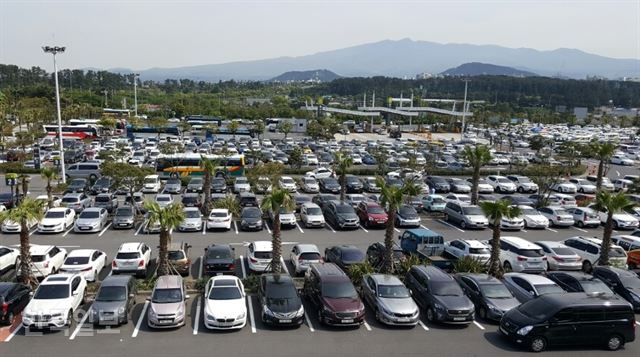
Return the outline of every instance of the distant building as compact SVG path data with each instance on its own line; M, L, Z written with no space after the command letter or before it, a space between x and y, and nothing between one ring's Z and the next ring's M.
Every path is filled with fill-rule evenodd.
M307 119L301 118L267 118L267 123L271 122L272 123L278 123L275 125L280 125L284 122L289 122L292 124L292 128L291 133L306 133L307 129Z
M415 79L419 80L424 79L429 79L434 77L435 76L431 73L425 72L421 73L420 73L415 76Z
M588 108L584 107L574 107L573 114L575 116L577 120L582 121L586 119L588 115Z

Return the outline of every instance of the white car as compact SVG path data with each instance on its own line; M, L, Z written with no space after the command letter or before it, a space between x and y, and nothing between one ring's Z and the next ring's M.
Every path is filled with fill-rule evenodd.
M250 271L257 272L265 272L270 264L272 257L272 245L271 241L256 241L248 244L246 253L248 264Z
M30 251L32 262L31 272L36 278L45 277L58 272L62 266L67 256L67 252L66 249L51 245L30 245Z
M231 228L232 216L228 209L212 209L209 216L207 220L206 227L208 229L223 229L230 230Z
M567 212L564 208L556 206L550 206L548 207L542 207L538 209L539 213L546 217L548 220L550 225L557 226L565 227L574 226L575 222L572 215Z
M76 214L74 210L70 208L62 207L54 208L47 211L44 215L42 219L38 224L38 228L37 229L39 233L58 233L63 232L67 229L73 226Z
M283 176L279 179L278 183L281 188L288 191L294 194L297 190L297 186L295 182L291 177L287 176Z
M322 167L320 167L305 173L305 176L310 177L312 177L316 179L320 179L335 176L335 173L330 169Z
M233 192L236 193L245 192L249 192L251 191L251 187L249 182L247 178L243 176L239 176L241 177L236 177L233 187Z
M306 154L304 157L304 161L303 161L306 166L318 165L318 158L313 154Z
M174 200L171 194L160 194L156 195L155 200L161 208L163 208L170 205L174 203Z
M1 231L4 233L20 233L22 229L21 225L19 222L15 222L7 219L3 223L2 221ZM27 220L27 227L29 231L39 223L36 219L30 219L32 220Z
M291 227L289 228L296 226L297 220L295 215L295 211L291 210L291 211L283 207L281 207L279 213L280 226L283 227ZM273 212L271 212L273 211L269 212L270 218L273 224L275 217L275 216Z
M31 300L22 312L22 324L26 329L33 328L43 329L44 328L55 328L70 327L74 318L74 313L84 302L87 283L83 277L78 274L56 274L46 278L40 283Z
M302 191L306 192L307 193L318 193L319 191L319 185L316 179L312 177L303 177L301 180L301 185Z
M318 248L315 244L296 244L292 249L290 255L290 261L294 269L295 275L304 274L308 269L311 264L322 263L323 261L321 254Z
M310 202L306 202L301 205L300 212L300 219L306 228L312 227L325 227L325 220L321 208L317 204Z
M199 208L195 207L183 207L184 220L179 224L178 229L180 231L201 231L203 226L202 215Z
M524 219L521 217L517 217L509 218L503 217L500 222L500 229L503 230L514 230L518 231L524 229L525 223L524 224Z
M505 176L493 175L489 175L486 182L493 186L495 192L500 193L515 193L517 188L515 184Z
M574 194L577 192L577 186L572 183L568 181L560 181L562 182L557 182L551 185L551 190L561 193L565 193Z
M549 227L549 221L547 217L541 214L533 207L524 205L520 205L519 207L521 211L521 217L523 218L525 227L526 229L533 228L544 229Z
M623 155L613 155L610 160L611 164L613 164L625 166L632 166L634 165L634 161Z
M52 195L52 208L56 207L60 207L62 200L62 198L58 196L54 195ZM35 198L35 200L44 202L43 203L43 205L46 209L48 206L48 196L46 195L40 195Z
M471 196L467 194L461 194L451 193L444 197L447 202L456 202L466 204L471 204Z
M636 218L629 214L625 212L617 212L612 215L613 223L613 229L635 229L639 227L639 222ZM595 205L591 203L588 207L594 210L598 213L601 223L605 224L608 218L608 212L605 210L601 211L597 210Z
M490 184L489 184L487 180L483 179L479 179L478 182L478 193L481 194L490 194L494 193L494 187ZM472 179L468 179L469 184L472 185Z
M551 198L555 201L557 201L559 205L565 208L574 208L578 206L576 200L572 195L557 193L549 196ZM554 199L551 197L555 197L555 199Z
M596 193L596 186L588 180L579 178L572 178L568 181L577 187L577 192L584 193Z
M539 188L537 184L531 181L529 177L517 175L506 176L517 186L517 192L522 193L528 192L532 193L536 193Z
M550 241L536 241L534 243L541 247L547 259L547 270L580 270L582 266L582 258L578 255L570 248L560 242Z
M599 227L601 223L598 213L592 209L585 207L575 207L571 208L567 208L567 212L573 216L576 225L581 228L584 227Z
M145 243L135 242L131 242L127 243L123 243L119 248L112 262L112 274L127 273L133 273L140 277L146 277L148 267L151 260L151 250Z
M9 269L13 268L17 269L17 266L19 262L19 250L4 246L0 246L0 272L4 272Z
M211 329L222 329L226 330L233 329L241 329L246 325L247 317L247 308L243 283L238 277L225 275L212 277L208 282L204 290L204 323L206 328Z
M80 213L75 221L74 226L74 232L78 233L80 232L85 233L96 232L100 232L108 223L109 216L108 211L104 208L90 207L85 209Z
M490 251L487 246L477 240L473 240L457 239L452 241L445 243L444 251L457 259L465 257L470 257L483 263L487 263L490 258Z
M144 178L142 192L145 193L157 193L160 191L161 187L161 183L159 175L149 175Z
M563 243L574 251L578 255L582 258L582 271L589 273L592 271L593 266L599 265L599 261L601 252L602 241L601 239L590 237L576 236L566 239ZM618 268L627 269L627 254L621 246L611 244L609 255L609 264Z
M93 249L77 249L70 252L64 262L60 269L61 272L81 275L85 280L94 282L98 279L98 275L107 264L107 255L101 251Z

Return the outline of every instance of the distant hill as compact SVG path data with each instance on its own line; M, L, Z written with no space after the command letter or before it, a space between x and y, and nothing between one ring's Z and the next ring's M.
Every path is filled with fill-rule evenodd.
M296 71L289 71L282 74L269 80L269 81L282 82L329 82L333 80L342 77L337 74L331 71L324 69L320 69L318 70Z
M517 69L512 67L495 65L491 64L476 62L472 62L470 63L466 63L454 68L451 68L441 73L442 75L449 76L468 76L491 75L497 75L519 77L523 77L538 76L535 73Z

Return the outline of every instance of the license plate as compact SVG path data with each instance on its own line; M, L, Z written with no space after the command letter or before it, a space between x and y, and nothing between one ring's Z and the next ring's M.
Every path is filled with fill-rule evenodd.
M127 226L127 224L125 223L119 223L118 226L124 227L122 226Z
M92 228L89 227L80 227L81 230L88 230Z
M174 320L170 319L159 319L159 321L158 319L159 323L170 323Z
M455 317L454 316L453 321L463 321L466 319L463 317Z
M352 319L344 319L340 321L343 323L352 323L355 321Z
M398 318L397 321L400 322L408 322L409 320L409 318Z
M290 323L293 321L289 319L284 319L282 320L278 321L281 323Z

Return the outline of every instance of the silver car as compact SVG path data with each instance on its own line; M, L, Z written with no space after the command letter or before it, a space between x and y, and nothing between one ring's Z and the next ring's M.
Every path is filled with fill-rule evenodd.
M198 231L202 229L203 223L202 219L202 215L198 207L187 207L183 209L185 218L180 224L178 228L179 231Z
M177 275L165 275L158 278L156 282L151 297L147 299L150 301L147 316L147 323L150 328L167 328L180 327L184 325L186 321L186 300L190 298L186 293L182 277Z
M371 274L363 276L362 283L362 294L365 301L374 309L376 319L381 322L388 325L392 325L415 326L419 321L419 309L411 296L410 292L398 278L392 275L376 274Z
M95 325L118 325L127 323L129 313L135 304L135 295L137 290L135 277L131 276L110 275L105 280L100 283L100 288L97 293L91 308L91 322Z
M74 232L84 232L82 233L98 232L102 230L107 224L108 220L108 213L106 209L102 208L95 207L91 207L85 209L80 213L75 221L74 226Z
M125 229L134 227L135 217L134 207L126 205L128 206L122 206L117 209L113 218L113 229Z
M182 184L180 179L178 178L172 178L168 180L167 180L164 187L164 193L171 194L180 194L182 190Z

